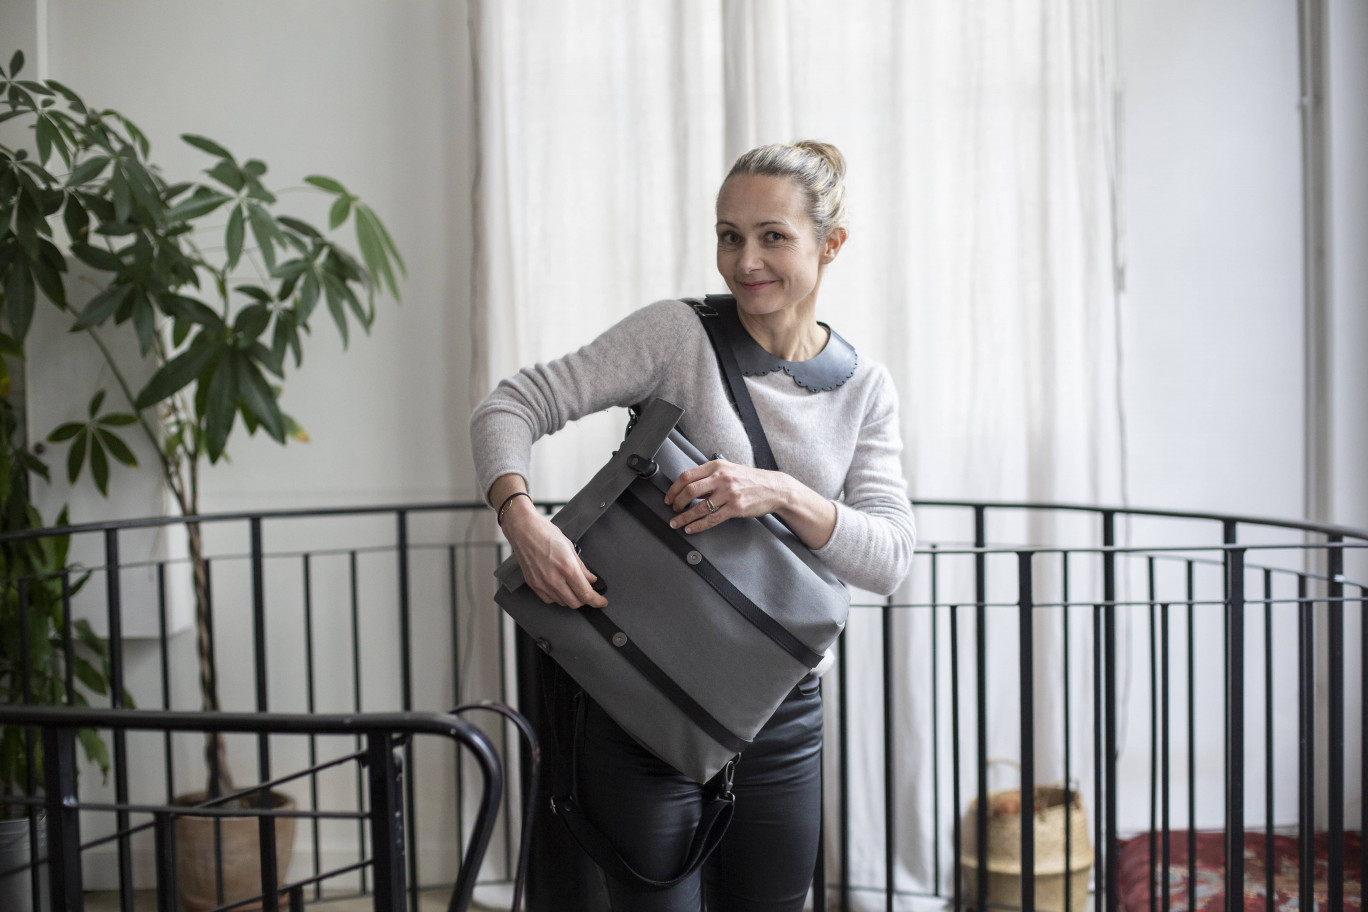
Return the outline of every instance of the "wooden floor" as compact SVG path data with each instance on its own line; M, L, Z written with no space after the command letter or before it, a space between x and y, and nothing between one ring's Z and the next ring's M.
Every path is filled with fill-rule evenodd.
M321 902L307 901L307 907L318 912L371 912L374 908L372 897L366 896L335 899L325 899ZM115 892L90 892L85 895L85 912L121 912L119 894ZM449 890L429 890L420 894L420 912L445 912L450 895ZM508 909L508 899L502 892L492 893L486 897L481 890L476 897L477 901L473 909ZM141 891L134 894L134 912L156 912L156 894L151 891ZM488 899L489 905L481 904L481 899Z

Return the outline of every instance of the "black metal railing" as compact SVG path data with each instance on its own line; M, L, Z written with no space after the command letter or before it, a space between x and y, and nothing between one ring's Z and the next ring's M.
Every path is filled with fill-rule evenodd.
M917 502L922 543L908 585L888 600L858 596L838 659L823 688L828 705L826 854L815 883L817 908L891 908L903 897L935 897L966 908L974 895L997 899L985 838L1000 759L1019 767L1020 820L1029 820L1038 783L1076 784L1096 860L1090 872L1099 908L1118 909L1123 846L1146 846L1155 907L1166 907L1172 862L1201 830L1225 832L1228 896L1240 894L1246 833L1295 832L1302 859L1302 902L1309 902L1312 836L1328 842L1331 879L1346 872L1345 837L1363 818L1364 650L1345 647L1363 631L1368 536L1352 529L1240 517L1038 504ZM435 711L479 698L516 703L513 629L492 604L492 571L503 554L497 531L481 504L450 504L201 516L213 619L210 652L226 710L254 713ZM111 637L116 696L126 687L139 707L181 711L199 709L194 638L187 610L188 564L175 549L181 518L71 527L72 553L93 575L71 603ZM408 905L416 910L419 890L449 882L449 862L465 844L472 770L407 746L403 761L432 791L405 798ZM140 788L168 795L192 786L203 771L192 746L154 751L113 738L112 790L123 804ZM504 812L479 887L491 889L511 882L519 824ZM309 859L363 852L365 833L318 823L299 836ZM1031 826L1023 826L1017 849L1017 905L1038 895L1042 856ZM229 762L271 778L251 739L229 743ZM518 808L524 783L512 776L504 782L503 807ZM305 761L326 758L328 740L310 736ZM133 882L131 860L112 869L117 889ZM1065 863L1088 851L1066 832ZM517 763L519 747L500 734L499 752ZM435 810L453 805L462 817L450 827ZM860 810L881 787L877 814ZM355 891L375 889L357 874Z
M362 870L372 873L375 912L396 912L405 908L407 898L403 796L409 793L400 752L416 735L441 736L474 759L482 781L473 828L450 893L449 912L463 912L469 907L477 873L494 831L502 789L502 766L491 744L481 731L453 715L409 713L326 715L180 712L0 706L0 724L27 730L33 740L26 751L31 759L41 751L44 788L41 796L14 799L17 805L44 816L45 850L32 845L31 896L40 897L46 884L51 909L84 909L83 854L109 841L119 844L122 856L140 833L152 832L157 909L172 912L180 907L176 832L178 821L189 818L214 821L218 871L216 911L249 906L277 912L283 894L290 910L303 909L305 890ZM251 735L265 752L279 737L341 736L363 740L363 748L220 798L187 803L89 800L79 796L77 742L82 733L108 733L120 738L132 731L160 732L168 745L173 732L233 732ZM324 820L353 820L366 831L368 852L357 862L289 881L277 867L277 823L286 817L317 824ZM367 784L360 809L332 810L315 800L307 810L285 810L266 799L275 790L300 779L317 783L321 773L342 765L352 765ZM256 818L260 893L224 897L222 845L217 831L224 821ZM114 818L116 830L108 836L84 842L82 838L82 819L100 815ZM125 889L121 906L131 909L131 897Z

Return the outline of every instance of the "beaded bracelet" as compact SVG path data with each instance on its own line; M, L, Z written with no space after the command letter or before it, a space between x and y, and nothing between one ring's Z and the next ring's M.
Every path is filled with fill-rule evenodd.
M531 499L529 493L525 491L516 491L504 499L497 511L496 523L501 527L502 525L502 520L507 509L510 504L516 497L525 496Z

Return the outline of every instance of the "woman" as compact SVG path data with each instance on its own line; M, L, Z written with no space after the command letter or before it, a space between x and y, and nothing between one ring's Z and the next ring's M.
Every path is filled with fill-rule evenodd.
M717 199L717 267L735 299L741 331L731 340L780 472L754 468L750 441L730 399L705 329L689 304L669 299L636 311L579 351L505 379L472 415L472 431L478 476L531 589L547 604L607 606L572 544L534 506L526 484L533 441L586 414L661 397L685 409L679 428L702 453L728 454L681 473L665 495L677 514L671 525L692 535L733 518L776 514L839 578L861 588L886 594L898 586L910 567L915 532L901 471L896 394L884 367L859 358L848 344L815 317L821 278L847 239L843 156L831 145L805 141L757 148L737 159ZM831 656L789 696L746 751L735 771L736 812L727 835L702 872L665 891L653 891L608 878L613 910L698 911L705 892L709 911L801 909L815 865L820 807L821 703L816 680ZM702 807L701 788L642 748L590 702L577 769L579 803L630 864L647 877L668 878L686 852Z

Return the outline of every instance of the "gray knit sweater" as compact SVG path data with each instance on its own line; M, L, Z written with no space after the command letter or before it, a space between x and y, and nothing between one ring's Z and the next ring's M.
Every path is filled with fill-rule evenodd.
M470 424L480 491L486 494L496 478L511 472L528 477L532 442L583 416L614 406L630 406L658 396L685 409L679 429L701 451L753 466L752 452L745 430L730 401L706 331L690 305L666 299L636 311L580 349L554 361L525 368L502 382L475 410ZM782 371L745 379L779 468L837 505L837 521L829 542L815 552L839 579L880 595L892 592L909 572L915 540L914 524L900 465L901 442L895 390L883 365L861 360L851 378L834 390L813 394Z

